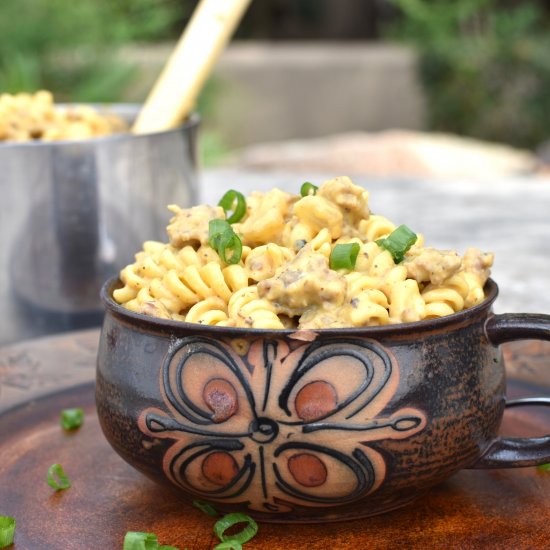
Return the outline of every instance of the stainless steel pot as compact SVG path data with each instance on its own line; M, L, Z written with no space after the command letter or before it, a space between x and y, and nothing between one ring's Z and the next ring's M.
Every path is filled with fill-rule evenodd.
M0 144L0 344L44 334L99 324L102 318L99 294L102 283L130 261L144 240L166 240L165 228L171 214L165 207L171 203L188 206L196 200L196 144L199 116L194 115L178 129L147 135L118 135L81 141L10 143ZM114 105L108 109L131 122L139 107L134 105Z

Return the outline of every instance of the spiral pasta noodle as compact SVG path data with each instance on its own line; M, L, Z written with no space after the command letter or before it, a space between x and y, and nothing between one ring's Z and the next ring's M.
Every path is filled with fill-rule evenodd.
M218 297L209 297L197 303L190 308L184 319L187 322L209 325L217 325L228 326L227 304L224 300Z
M241 289L234 293L229 301L228 306L229 318L239 327L274 329L283 329L284 325L277 315L275 307L268 301L259 297L257 287L252 286Z
M387 236L396 229L396 226L389 220L383 216L379 215L370 215L368 219L362 220L359 224L359 230L365 237L367 241L374 241Z
M266 193L254 192L246 200L235 223L227 223L225 209L229 207L201 205L186 209L170 204L173 215L167 228L169 243L147 241L133 263L120 271L121 286L113 291L113 298L127 309L152 316L198 324L261 329L349 327L371 326L412 322L449 315L480 303L485 297L483 288L490 274L494 256L471 247L462 258L455 250L441 250L424 246L424 238L380 215L371 214L368 205L369 193L345 177L338 177L324 183L318 188L308 183L308 191L302 197L274 189Z
M430 284L426 286L422 292L422 297L426 305L426 318L431 318L440 317L451 314L464 309L464 302L469 292L469 284L462 274L455 274L439 285Z
M43 89L34 93L0 94L0 141L26 142L33 141L80 140L129 131L127 125L122 119L108 112L102 113L87 105L76 105L69 108L60 108L55 105L52 93Z

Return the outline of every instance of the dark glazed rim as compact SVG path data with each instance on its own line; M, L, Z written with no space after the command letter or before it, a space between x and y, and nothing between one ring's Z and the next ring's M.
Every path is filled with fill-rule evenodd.
M143 314L133 312L116 303L112 297L113 289L123 286L118 277L113 277L106 281L101 290L101 299L110 313L128 324L149 332L166 333L177 335L178 333L203 332L218 336L244 337L248 335L263 336L273 335L277 337L285 336L302 340L308 340L307 334L313 335L320 334L330 336L354 336L371 337L408 336L417 332L437 332L450 326L459 327L471 323L489 311L498 294L498 285L490 278L484 288L486 295L486 299L478 305L447 316L434 319L405 323L380 326L297 330L299 329L255 329L251 328L210 326L157 318Z

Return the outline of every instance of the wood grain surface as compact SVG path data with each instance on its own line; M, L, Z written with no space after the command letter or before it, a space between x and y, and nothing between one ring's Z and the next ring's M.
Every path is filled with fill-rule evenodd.
M212 529L215 520L182 501L171 491L158 486L134 470L113 452L101 434L94 406L93 381L98 331L85 331L0 348L0 515L12 515L18 520L14 550L121 549L125 532L130 530L156 532L160 542L191 550L213 548L217 541ZM408 507L388 514L359 521L317 525L291 525L261 524L258 535L244 547L252 549L391 549L395 548L518 549L550 549L550 474L530 468L516 470L462 471ZM535 342L524 342L507 346L504 351L513 380L509 386L509 395L550 394L550 345ZM534 436L550 432L550 413L531 407L507 411L502 432L512 436ZM76 433L65 433L59 426L59 410L74 406L85 407L85 424ZM62 463L73 484L72 489L56 493L45 482L47 467L56 462Z

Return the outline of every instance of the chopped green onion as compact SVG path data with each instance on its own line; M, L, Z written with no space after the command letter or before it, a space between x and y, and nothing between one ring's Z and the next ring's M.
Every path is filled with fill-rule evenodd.
M232 231L230 224L226 220L218 219L213 219L209 221L209 244L213 249L217 250L219 241L222 234L226 231Z
M152 533L134 532L127 532L124 539L123 550L157 550L159 545L157 536Z
M302 197L305 197L311 195L315 195L318 189L319 188L310 182L304 182L301 187L300 189L300 193Z
M241 545L253 538L256 534L258 530L258 525L251 517L242 513L236 512L225 515L214 524L214 532L222 542L237 542ZM239 533L228 536L224 535L224 532L231 527L240 523L247 523L248 525L241 531Z
M242 550L242 545L237 541L233 539L229 539L227 540L222 542L216 545L213 549L214 550Z
M49 486L56 490L63 490L67 489L71 487L71 483L60 464L54 464L49 467L47 475L47 481Z
M73 430L79 428L82 424L84 420L84 413L83 409L79 408L70 408L62 410L61 415L61 425L64 430Z
M537 466L537 470L541 471L542 472L550 472L550 463L548 464L542 464Z
M127 532L124 539L123 550L180 550L176 547L167 545L159 546L158 537L154 533L136 532Z
M217 205L220 206L224 209L229 224L235 223L239 221L245 216L247 208L245 197L239 192L235 190L229 190L224 195ZM233 214L229 217L227 217L227 213L233 210Z
M159 546L158 539L156 535L152 533L136 532L127 532L124 539L123 550L158 550Z
M202 501L194 500L192 504L197 508L206 514L210 516L216 516L219 514L218 513L214 507L210 504L206 502Z
M387 238L377 240L376 243L382 248L390 252L396 264L402 262L405 254L417 240L417 235L405 225L401 225L393 231Z
M15 530L16 526L16 522L15 518L8 516L0 516L0 548L5 548L13 544L14 540Z
M227 264L235 264L240 261L242 254L242 242L238 236L232 231L227 231L222 234L218 244L218 253L223 261ZM226 255L230 251L231 253L229 257Z
M355 242L354 243L338 244L334 247L330 255L329 262L330 268L334 270L343 269L353 269L355 266L358 254L360 250L360 245Z
M222 259L227 264L235 264L240 261L242 254L242 241L235 233L226 220L214 219L209 221L209 243L212 248L216 250ZM230 256L226 255L229 251L233 251Z

